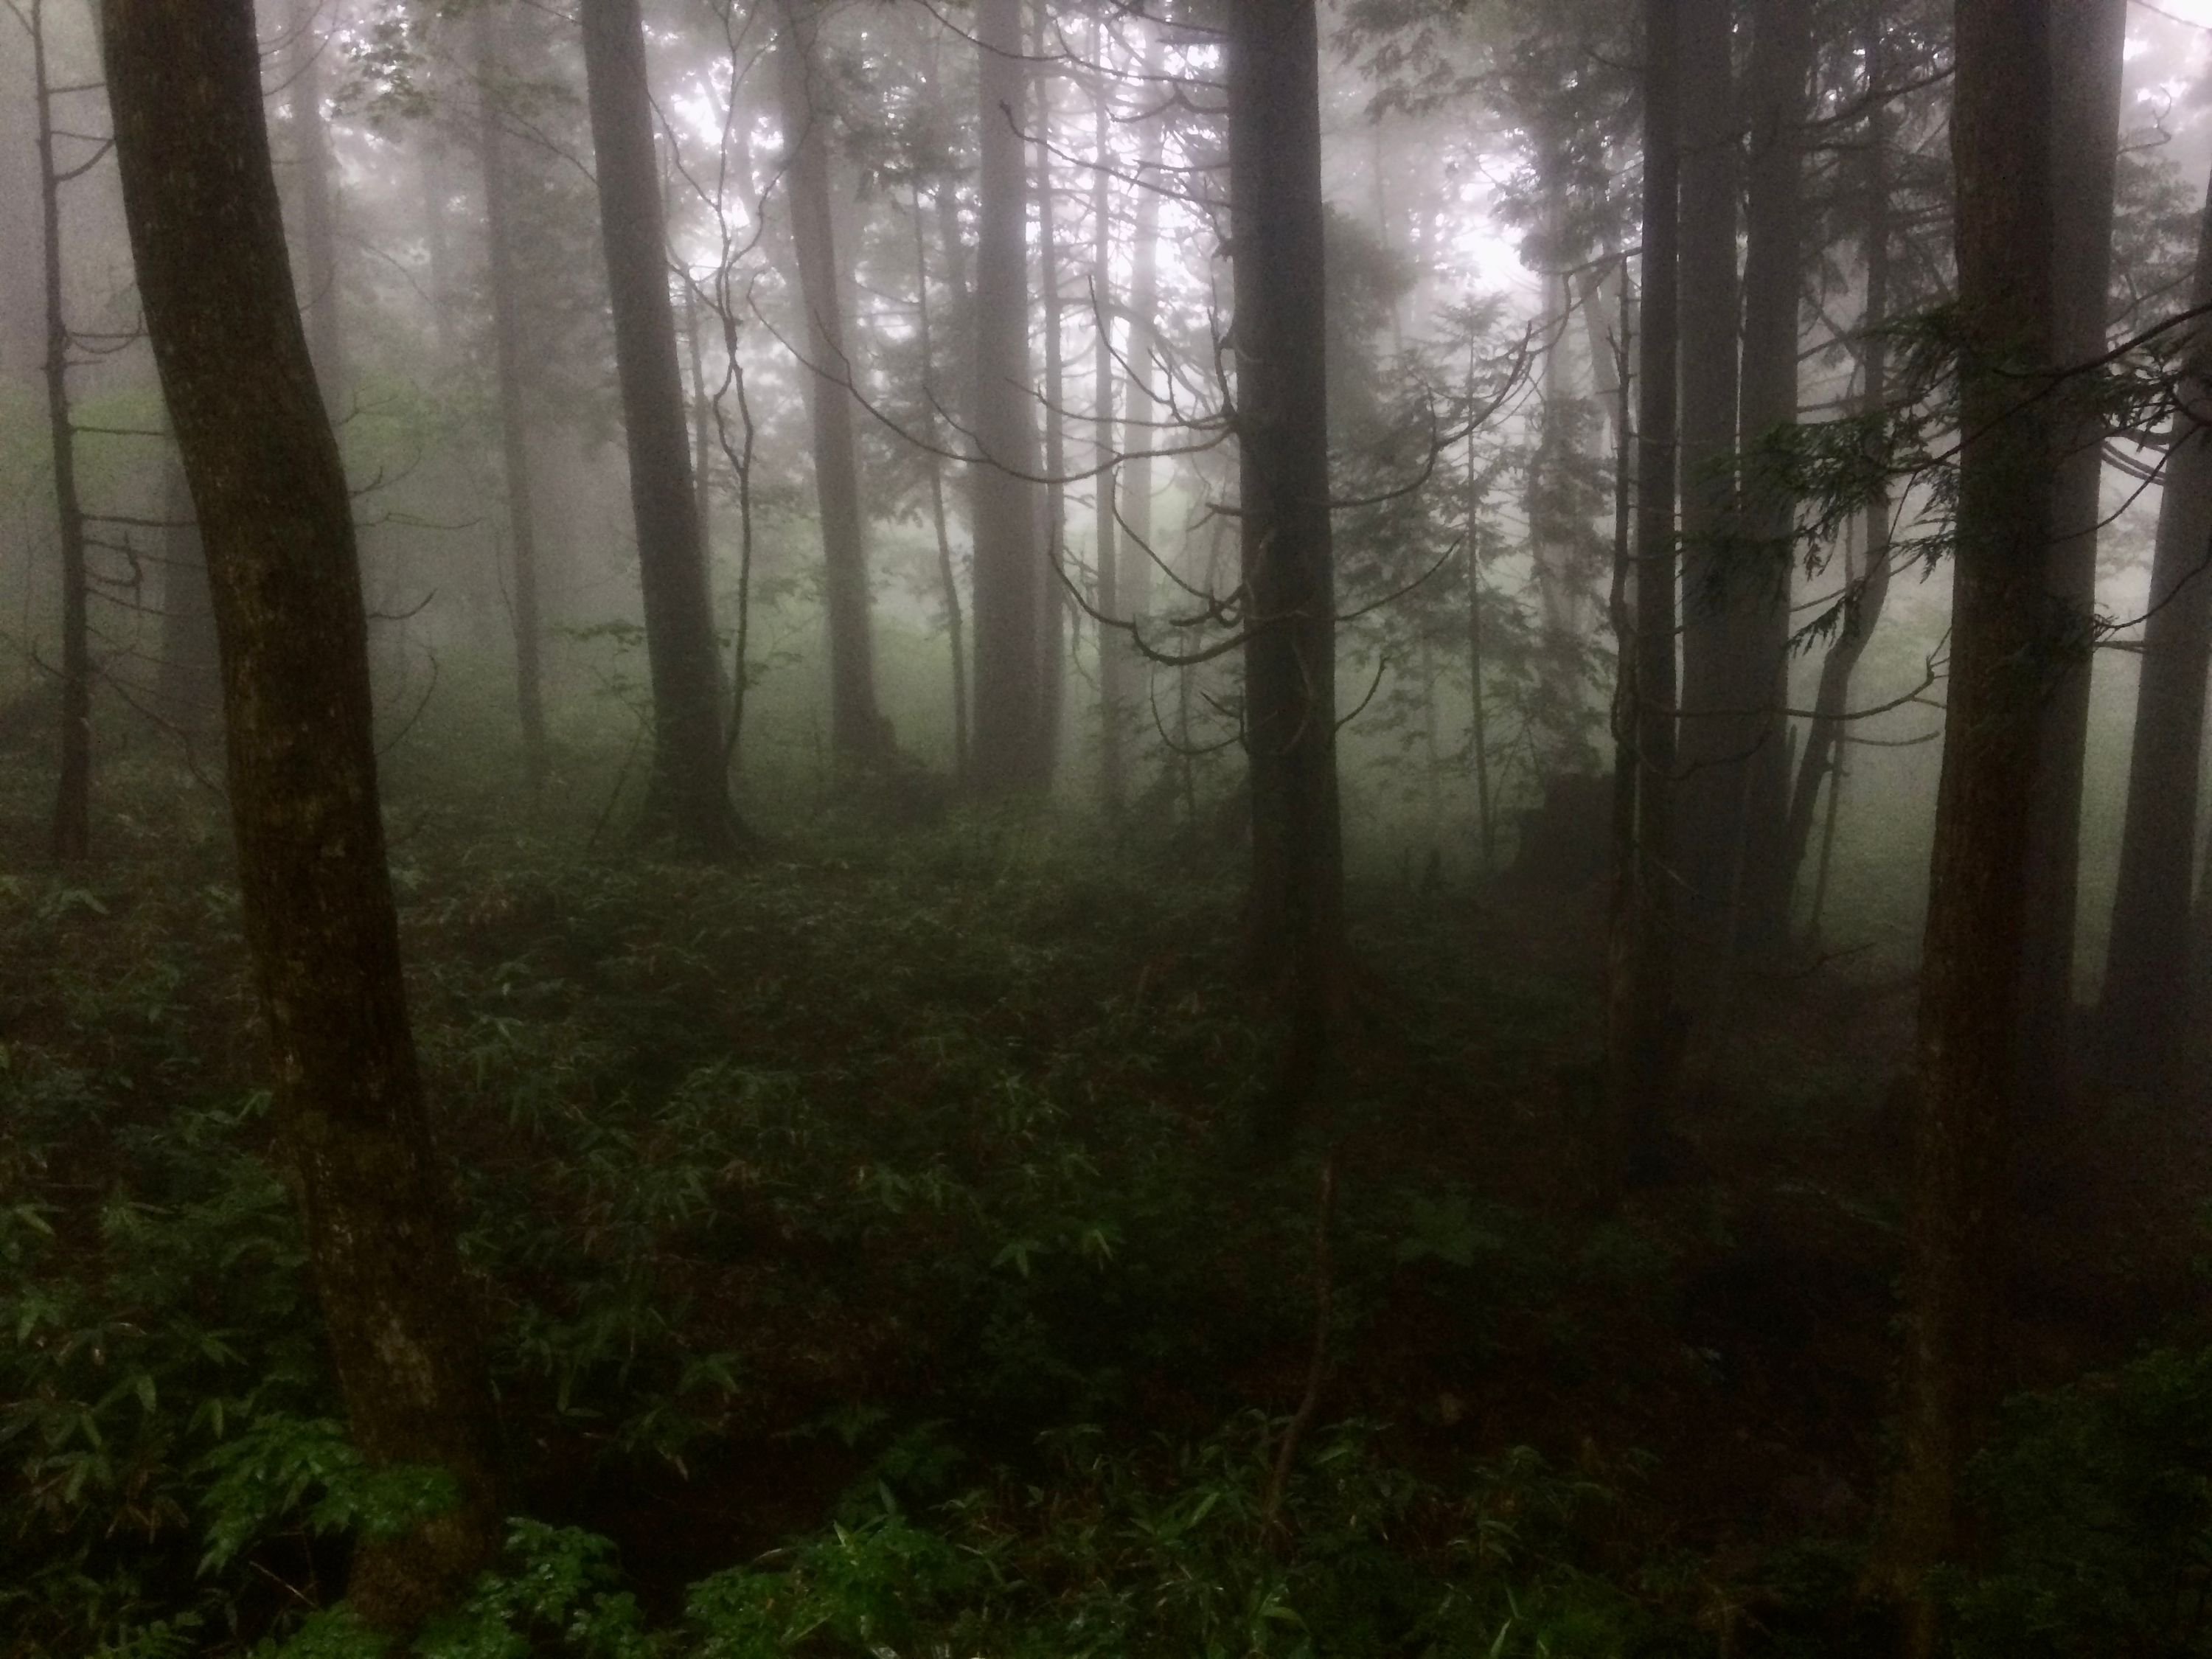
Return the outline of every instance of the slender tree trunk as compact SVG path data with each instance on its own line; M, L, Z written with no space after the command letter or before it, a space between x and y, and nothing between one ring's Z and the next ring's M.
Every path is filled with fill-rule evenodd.
M1786 685L1796 502L1757 459L1761 447L1796 425L1798 413L1799 322L1803 235L1802 137L1808 114L1813 47L1809 0L1757 0L1747 81L1749 135L1740 404L1743 536L1729 605L1738 665L1737 779L1729 834L1733 925L1723 954L1778 949L1787 940L1791 873L1788 858L1790 765Z
M62 657L60 680L60 763L51 842L53 856L62 862L79 862L89 855L92 673L88 610L89 592L84 517L76 484L75 434L68 389L69 355L72 343L64 309L60 174L55 157L51 86L45 41L45 0L31 0L27 16L34 79L42 228L46 347L43 374L52 458L58 545L61 557Z
M486 209L486 239L512 580L511 599L518 711L526 783L533 794L544 785L548 765L544 706L538 551L532 486L526 351L518 292L511 175L491 89L500 66L497 15L487 6L473 19L478 81L477 150Z
M1984 1432L2000 1382L1995 1354L1996 1309L2007 1254L2012 1146L2020 1118L2020 1042L2031 838L2024 835L2045 719L2051 659L2063 647L2048 610L2054 449L2049 401L2023 392L2023 379L2046 370L2053 356L2051 45L2043 7L2014 0L1957 0L1952 149L1957 189L1961 434L1946 735L1932 853L1917 1040L1918 1141L1913 1192L1901 1466L1893 1498L1891 1556L1908 1609L1906 1651L1919 1659L1937 1652L1942 1632L1925 1574L1968 1546L1962 1472Z
M966 780L970 763L964 619L949 528L939 426L934 388L936 356L932 328L927 244L924 228L921 198L917 185L913 204L919 345L929 405L923 418L925 442L932 447L925 456L942 600L945 607L950 653L956 778Z
M2021 1080L2039 1118L2061 1110L2076 1083L2072 1052L2082 777L2087 736L2105 420L2076 384L2061 390L2051 590L2071 624L2072 647L2051 663L2052 713L2045 732L2028 829L2030 847L2027 976L2021 1006ZM2107 336L2114 198L2126 11L2125 0L2048 0L2054 85L2051 96L2056 362L2062 367L2086 362L2103 353Z
M1039 253L1039 283L1042 298L1045 374L1043 468L1048 482L1043 493L1045 572L1039 591L1039 659L1042 679L1041 738L1048 780L1056 764L1067 676L1068 602L1064 568L1066 516L1065 484L1065 368L1062 335L1061 252L1057 225L1051 149L1054 72L1045 62L1048 0L1037 0L1032 14L1031 54L1035 63L1033 117Z
M1471 693L1472 758L1477 796L1478 833L1483 876L1489 877L1496 872L1495 820L1492 806L1486 701L1486 628L1480 532L1471 526L1468 537L1467 560L1468 590L1467 630ZM1469 485L1470 516L1472 520L1473 484L1472 440L1470 436Z
M2209 664L2212 665L2212 330L2199 323L2188 344L2181 386L2182 407L2173 420L2166 464L2144 634L2124 831L2102 1002L2103 1073L2109 1080L2172 1096L2185 1087L2187 1030L2193 1007L2190 913L2181 896L2191 892ZM2207 194L2191 305L2212 307L2212 194Z
M739 833L725 781L719 667L704 556L691 482L683 389L678 362L638 0L582 0L580 16L603 241L614 321L617 363L626 428L654 717L654 763L646 813L648 829L668 831L695 854L716 858L734 849Z
M884 722L875 701L870 589L853 412L854 368L846 350L846 310L841 289L830 177L830 119L821 95L819 0L779 0L778 71L792 227L811 374L805 376L812 427L816 489L824 558L824 586L830 665L830 732L833 753L846 766L870 763L884 753Z
M436 1465L457 1481L458 1504L393 1538L361 1541L348 1584L349 1604L371 1626L402 1630L457 1598L498 1544L489 1398L456 1243L451 1195L432 1148L409 1024L378 798L363 605L347 488L295 301L262 107L253 15L246 0L108 0L100 9L124 201L147 325L203 529L221 646L228 739L228 783L248 945L272 1052L276 1120L304 1224L305 1247L354 1441L372 1466Z
M1679 209L1680 453L1682 630L1679 872L1698 940L1712 943L1715 960L1726 954L1713 935L1722 915L1738 836L1736 808L1753 732L1741 716L1747 697L1742 622L1749 582L1735 544L1741 290L1737 272L1740 126L1731 63L1730 0L1676 0L1680 46L1680 173ZM1646 286L1647 347L1659 333ZM1647 489L1652 475L1638 468Z
M1097 609L1106 617L1124 621L1118 527L1115 510L1119 470L1112 464L1115 447L1115 386L1117 375L1113 347L1114 290L1112 277L1111 128L1113 112L1110 83L1102 79L1095 109L1093 147L1097 159L1092 195L1093 239L1091 283L1096 319L1092 428L1100 471L1095 478L1094 558ZM1113 625L1103 625L1096 630L1098 647L1100 786L1102 807L1109 820L1118 823L1127 802L1127 740L1135 656L1132 643ZM1108 33L1102 23L1094 33L1095 52L1103 59Z
M1793 891L1808 847L1822 780L1829 783L1829 811L1823 848L1831 840L1843 769L1840 758L1850 690L1856 670L1884 609L1891 575L1890 502L1883 488L1867 504L1863 517L1864 571L1856 582L1847 570L1844 613L1833 642L1823 659L1814 707L1790 804L1785 846L1787 882ZM1886 404L1887 342L1881 331L1888 320L1891 270L1888 129L1881 101L1881 30L1878 21L1867 33L1869 89L1875 101L1869 118L1864 185L1866 288L1860 349L1863 409L1878 414ZM1826 851L1820 890L1825 891Z
M1244 732L1251 781L1253 866L1247 921L1250 962L1270 981L1291 1033L1292 1066L1305 1069L1326 1051L1326 1026L1340 994L1345 927L1336 744L1334 573L1329 502L1317 24L1314 0L1246 0L1231 9L1225 44L1235 307L1235 379L1240 471L1242 618L1246 631Z
M184 467L173 458L164 466L162 622L155 702L161 715L191 743L220 733L222 688L216 634L204 547Z
M1156 391L1162 161L1165 137L1164 116L1157 115L1145 125L1138 157L1124 352L1128 377L1124 402L1121 463L1112 483L1116 501L1117 553L1115 580L1106 607L1117 616L1140 621L1150 617L1157 557L1153 522L1154 450L1160 443L1160 400ZM1132 647L1124 659L1123 696L1128 713L1125 735L1139 729L1138 702L1147 670ZM1178 678L1178 742L1188 744L1190 670ZM1166 66L1162 36L1157 30L1146 46L1145 73L1157 77ZM1182 769L1187 787L1194 781L1194 769L1187 757Z
M684 293L684 335L690 379L690 424L693 441L692 459L696 512L701 529L702 553L711 573L714 550L712 483L712 458L714 448L713 393L706 380L703 328L696 290L687 279Z
M315 32L320 9L317 0L295 0L291 13L294 58L290 76L289 115L299 174L300 306L307 319L309 345L325 403L336 417L343 410L347 382L337 245L334 168L322 101L322 59L326 42Z
M428 287L437 374L447 374L459 358L454 338L454 288L446 144L438 130L425 124L416 131L416 155L428 264Z
M1049 752L1045 741L1045 685L1039 623L1046 572L1038 545L1040 509L1034 480L1039 464L1030 363L1024 131L1027 75L1022 55L1021 0L979 0L976 13L981 134L980 212L973 317L976 371L971 421L980 454L971 471L975 648L974 748L975 781L986 792L1000 794L1042 791L1049 781Z
M1675 649L1676 604L1674 538L1677 356L1679 310L1677 191L1680 176L1679 6L1674 0L1644 0L1644 177L1634 514L1633 627L1620 650L1629 692L1615 715L1632 803L1633 857L1618 861L1609 953L1609 1066L1620 1173L1632 1182L1656 1174L1678 1061L1673 964Z

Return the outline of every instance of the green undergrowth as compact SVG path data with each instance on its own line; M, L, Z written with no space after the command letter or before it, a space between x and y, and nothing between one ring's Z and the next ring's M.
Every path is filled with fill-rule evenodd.
M391 816L412 1006L438 1139L463 1199L465 1283L489 1337L514 1521L508 1557L422 1651L447 1656L1650 1656L1844 1652L1865 1502L1821 1521L1777 1513L1741 1447L1844 1458L1820 1422L1778 1423L1801 1379L1759 1325L1796 1260L1747 1236L1747 1201L1715 1181L1607 1219L1589 1206L1594 1012L1584 988L1467 946L1495 918L1473 896L1365 896L1356 1005L1313 1120L1281 1146L1254 1144L1271 1045L1235 975L1235 873L1043 818L965 814L893 836L834 811L774 825L767 849L734 869L697 869L587 840L596 802L518 825L459 788L406 794ZM0 879L0 1656L363 1655L337 1596L349 1548L445 1501L436 1471L364 1468L347 1443L270 1137L236 907L214 810L147 794L90 873ZM1314 1358L1316 1171L1333 1145L1337 1171L1322 1391L1271 1518L1269 1484ZM2124 1464L2046 1427L2002 1490L2057 1492ZM1974 1631L2063 1624L1990 1580L1969 1606Z

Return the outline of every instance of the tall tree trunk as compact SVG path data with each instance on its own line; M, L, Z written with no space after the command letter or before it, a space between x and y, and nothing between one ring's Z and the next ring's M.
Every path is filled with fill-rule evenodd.
M733 850L739 835L725 781L718 658L704 556L690 475L683 387L678 368L638 0L582 0L580 17L603 242L615 328L616 358L626 428L654 717L654 763L646 813L648 829L669 831L693 854L714 858Z
M884 750L884 721L876 704L867 559L853 416L853 367L846 351L846 313L841 288L831 193L829 116L823 105L818 41L822 12L817 0L780 0L776 57L792 228L810 369L805 379L811 420L816 489L823 550L825 605L830 653L831 745L838 762L850 766L879 758Z
M1092 195L1093 241L1090 289L1096 319L1093 385L1092 434L1099 471L1094 480L1094 561L1097 607L1103 615L1118 621L1125 619L1115 501L1119 470L1115 465L1115 387L1117 374L1113 346L1114 291L1112 275L1111 131L1113 114L1111 83L1102 77L1095 106L1093 147L1097 159ZM1101 805L1109 820L1119 822L1127 801L1127 729L1136 658L1132 644L1119 628L1104 624L1097 629L1099 686L1099 772ZM1108 33L1102 22L1094 33L1094 54L1103 61Z
M1045 573L1039 586L1039 660L1041 674L1041 735L1047 779L1055 767L1066 690L1068 605L1064 568L1066 516L1065 483L1065 371L1062 335L1061 252L1057 226L1051 149L1054 72L1046 62L1047 0L1038 0L1032 13L1031 53L1035 64L1033 116L1039 253L1039 285L1042 291L1044 349L1043 470L1048 481L1043 492Z
M1724 909L1750 732L1739 714L1746 706L1743 620L1749 585L1737 552L1732 503L1736 481L1741 294L1737 273L1740 131L1731 62L1730 0L1677 0L1680 137L1679 212L1680 454L1682 637L1679 869L1697 939L1721 959L1726 949L1712 939ZM1656 339L1656 295L1646 285L1647 347Z
M544 782L548 763L544 708L538 554L532 485L526 356L517 283L511 175L492 90L500 66L496 14L486 6L473 19L478 85L477 149L485 203L489 279L512 576L511 600L518 709L526 784L534 794Z
M449 374L458 357L454 337L454 282L446 144L440 130L425 123L415 133L427 259L427 283L437 374Z
M162 620L155 702L159 714L191 743L220 733L222 690L217 639L204 547L182 461L172 458L164 467Z
M1824 778L1830 792L1829 824L1832 827L1836 793L1843 775L1840 756L1850 691L1856 669L1884 609L1891 575L1890 501L1884 487L1867 502L1863 517L1864 574L1856 583L1847 571L1843 615L1833 642L1823 659L1814 705L1790 804L1785 846L1786 880L1793 892L1811 841L1815 809ZM1875 100L1869 112L1864 182L1866 287L1860 339L1861 406L1869 415L1879 415L1887 400L1887 339L1891 272L1888 126L1881 102L1881 29L1878 20L1869 30L1866 45L1869 95Z
M51 842L53 857L66 863L83 860L89 854L92 667L89 646L88 583L84 516L76 480L75 433L68 390L68 359L72 343L64 309L60 202L61 172L56 161L50 76L46 48L44 0L32 0L27 15L34 81L42 231L46 347L43 373L51 449L62 581L62 660L60 679L60 763Z
M1253 860L1246 939L1253 966L1270 981L1291 1035L1283 1107L1294 1110L1327 1042L1327 1025L1341 991L1345 919L1336 744L1334 574L1329 494L1317 24L1314 0L1246 0L1231 9L1225 42L1241 535L1242 622L1245 633L1244 741L1250 770Z
M1044 741L1044 672L1040 643L1041 585L1047 577L1037 544L1040 515L1034 479L1039 465L1029 352L1030 313L1025 237L1024 94L1028 78L1022 55L1021 0L978 0L976 16L980 118L979 226L972 317L976 368L971 422L980 454L970 472L975 665L973 761L977 785L992 794L1040 791L1048 783L1048 752Z
M1160 443L1161 401L1156 390L1161 200L1163 192L1160 168L1165 138L1165 114L1158 112L1146 124L1137 164L1125 355L1127 371L1120 464L1113 482L1120 538L1115 586L1105 605L1116 617L1141 619L1150 613L1157 556L1153 523L1154 450ZM1124 660L1124 696L1129 713L1125 736L1137 728L1136 704L1145 666L1132 648ZM1157 30L1146 46L1145 74L1156 77L1165 71L1164 35ZM1178 678L1179 718L1188 702L1189 670ZM1192 772L1186 758L1186 781ZM1188 735L1179 729L1179 743Z
M489 1394L455 1239L451 1194L432 1148L409 1024L378 799L363 605L347 488L296 308L262 106L253 16L246 0L107 0L100 12L125 204L147 325L204 537L222 659L232 811L246 935L271 1050L276 1117L353 1439L372 1467L433 1464L454 1477L459 1503L392 1539L363 1539L354 1555L349 1601L373 1627L403 1629L457 1598L498 1544Z
M2105 420L2076 385L2061 390L2050 589L2071 624L2073 647L2052 663L2051 703L2027 829L2030 847L2027 976L2021 1006L2021 1081L2039 1118L2061 1109L2074 1089L2073 1026L2082 777L2087 744ZM2126 13L2125 0L2048 0L2051 36L2054 351L2059 366L2083 363L2102 354L2107 336L2114 197Z
M318 0L295 0L290 20L294 59L290 73L289 118L299 172L300 306L307 320L308 343L325 405L336 414L343 408L346 374L337 246L334 168L322 101L322 58L326 41L315 32L320 9Z
M2193 1006L2190 912L2183 896L2191 892L2209 664L2212 665L2212 328L2197 324L2183 358L2182 406L2172 422L2165 470L2144 634L2124 823L2100 1016L2103 1075L2124 1085L2173 1096L2184 1085L2187 1029ZM2212 307L2212 194L2208 195L2190 304Z
M941 596L945 612L951 666L955 778L965 781L969 775L970 757L964 619L950 533L935 382L936 352L933 337L929 265L920 188L916 185L913 203L918 339L928 405L923 419L927 466Z
M1995 1340L2016 1127L2030 838L2024 834L2058 638L2047 605L2053 507L2051 416L2047 400L2023 394L2022 376L2042 373L2053 360L2051 45L2043 7L2014 0L1957 0L1952 147L1957 194L1961 434L1946 733L1931 862L1917 1049L1919 1107L1911 1217L1901 1467L1893 1497L1891 1556L1909 1612L1907 1651L1919 1659L1936 1652L1942 1632L1926 1573L1967 1544L1962 1476L1999 1390Z
M1736 784L1728 824L1731 926L1724 950L1774 950L1787 939L1790 893L1788 834L1790 775L1786 684L1796 502L1756 459L1760 447L1796 424L1798 412L1799 320L1803 235L1802 138L1808 112L1813 47L1808 0L1757 0L1747 81L1749 140L1740 402L1743 540L1730 584L1731 644L1740 659L1732 695L1741 713L1730 721Z
M1620 663L1628 694L1616 704L1617 778L1626 827L1632 831L1633 857L1617 860L1608 953L1609 1073L1619 1174L1632 1181L1656 1171L1677 1067L1673 957L1673 801L1675 766L1675 478L1677 357L1679 331L1680 40L1676 0L1644 0L1644 166L1633 532L1633 632L1620 644Z

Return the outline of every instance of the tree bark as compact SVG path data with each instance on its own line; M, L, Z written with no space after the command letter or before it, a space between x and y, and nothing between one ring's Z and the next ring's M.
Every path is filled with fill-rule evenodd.
M1628 683L1616 707L1616 787L1634 856L1616 860L1608 955L1608 1058L1614 1134L1615 1179L1634 1182L1656 1175L1677 1069L1673 953L1673 814L1675 763L1675 466L1680 297L1678 221L1680 6L1674 0L1644 0L1644 166L1635 452L1633 632L1620 644L1620 671Z
M831 746L837 761L848 766L872 762L884 754L884 721L876 702L866 532L853 418L853 367L846 350L847 316L840 281L831 190L829 117L821 102L817 39L821 23L820 0L780 0L776 57L790 213L810 372L804 377L811 422L816 490L823 551L825 607L830 655Z
M1926 1573L1969 1545L1962 1478L1999 1390L1995 1324L2009 1221L2012 1146L2020 1117L2020 1042L2031 841L2022 831L2033 796L2053 660L2065 647L2048 606L2053 514L2051 410L2022 379L2047 372L2053 359L2052 43L2043 7L2014 0L1957 0L1952 146L1957 198L1961 431L1948 704L1923 956L1917 1060L1919 1106L1911 1214L1902 1463L1893 1492L1889 1549L1907 1613L1907 1652L1932 1656L1942 1637Z
M1121 604L1119 531L1115 511L1119 469L1114 465L1116 364L1113 348L1114 291L1112 278L1111 131L1113 114L1110 82L1102 78L1095 106L1093 147L1097 160L1091 208L1094 224L1090 295L1096 319L1091 432L1100 470L1094 479L1094 562L1097 607L1102 614L1116 621L1127 620ZM1099 692L1099 782L1102 809L1109 821L1118 823L1127 804L1127 731L1136 654L1121 629L1109 624L1097 628ZM1107 36L1103 24L1095 31L1096 52L1103 58Z
M615 329L616 357L627 437L654 719L654 759L645 815L649 832L666 832L696 856L720 857L733 850L740 836L725 781L718 659L705 562L691 482L683 388L678 362L650 104L637 0L583 0L580 15L603 243Z
M61 174L55 156L51 84L45 42L44 0L32 0L27 15L32 47L41 213L46 348L43 373L53 477L58 538L61 562L62 655L60 678L60 761L50 846L57 861L80 862L89 856L92 686L85 520L76 478L75 432L68 389L69 355L72 343L64 313L60 204Z
M1042 791L1049 778L1039 621L1045 572L1037 544L1040 520L1035 479L1039 464L1030 368L1024 124L1027 75L1022 61L1021 0L979 0L976 13L980 121L979 225L972 316L976 369L970 421L980 455L971 469L971 520L974 547L975 698L973 761L976 785L997 795Z
M182 461L172 458L163 471L162 622L155 702L159 714L191 743L220 733L222 688L217 639L204 547Z
M276 1120L303 1218L306 1249L354 1439L371 1465L439 1465L458 1481L459 1504L391 1540L359 1544L348 1586L352 1606L372 1626L402 1630L457 1597L498 1543L489 1395L457 1251L451 1197L432 1150L409 1024L378 800L363 605L346 484L295 301L262 107L253 16L244 0L109 0L101 9L106 75L130 235L150 337L205 541L222 662L230 787L246 931L272 1051Z
M2051 704L2027 827L2031 890L2027 934L2027 972L2020 1010L2023 1085L2039 1118L2062 1110L2075 1083L2072 1048L2082 778L2087 746L2105 420L2076 384L2060 387L2051 592L2070 623L2071 647L2050 662ZM2125 0L2047 0L2051 35L2054 353L2058 366L2081 364L2102 354L2107 336L2114 198L2126 11Z
M2144 633L2123 838L2101 1006L2102 1073L2111 1082L2172 1096L2185 1086L2188 1029L2194 1005L2189 908L2183 899L2191 890L2209 665L2212 665L2212 331L2199 322L2186 347L2165 468ZM2212 193L2208 195L2190 304L2212 307Z
M1061 258L1052 172L1052 89L1056 75L1046 63L1047 0L1038 0L1031 16L1031 56L1035 60L1033 116L1039 257L1044 349L1043 467L1048 482L1043 491L1042 537L1047 566L1039 587L1038 648L1041 678L1041 740L1048 780L1056 764L1066 690L1068 607L1064 568L1066 515L1065 483L1065 371L1062 332Z
M1250 769L1253 859L1246 941L1254 968L1268 981L1292 1031L1292 1052L1318 1058L1340 988L1344 952L1343 872L1335 740L1334 571L1329 500L1317 26L1314 0L1247 0L1231 9L1225 44L1234 295L1235 399L1240 475L1242 622L1245 633L1244 743Z
M486 6L474 18L478 89L477 150L485 202L488 272L512 578L511 602L518 708L526 784L534 795L544 782L548 762L544 707L538 570L532 484L526 356L517 282L511 177L491 89L499 64L496 14Z
M933 333L929 288L930 274L921 192L917 184L913 200L913 228L915 261L917 333L928 408L923 416L923 437L929 448L925 455L941 595L945 612L951 670L955 777L965 781L970 767L967 665L964 619L950 533L935 389L936 350Z

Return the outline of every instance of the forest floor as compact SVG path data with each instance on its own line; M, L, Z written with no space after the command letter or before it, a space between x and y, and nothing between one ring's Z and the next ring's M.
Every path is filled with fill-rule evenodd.
M1280 1146L1252 1139L1269 1046L1235 972L1238 868L1214 854L1112 843L1070 823L970 815L895 831L833 811L788 826L733 871L656 863L560 817L526 823L466 789L394 791L392 848L415 1018L441 1148L458 1172L471 1282L490 1337L517 1528L514 1570L446 1652L507 1653L485 1632L531 1631L540 1651L618 1654L1842 1654L1868 1651L1875 1626L1857 1593L1887 1470L1906 1150L1897 1077L1913 1017L1910 979L1832 963L1738 976L1691 1036L1673 1178L1611 1207L1599 1201L1601 895L1381 880L1355 889L1355 1007L1310 1122ZM351 1464L268 1150L257 1032L218 802L143 759L110 781L99 862L66 877L44 866L26 770L0 791L0 1655L232 1652L292 1632L341 1573L347 1540L409 1501ZM2038 1515L2212 1399L2212 1368L2142 1381L2140 1345L2195 1322L2209 1159L2196 1115L2118 1099L2036 1154L2014 1319L2021 1381L2045 1389L2091 1376L2058 1418L2021 1417L2026 1510ZM2184 1645L2202 1640L2203 1483L2164 1591L2152 1540L2112 1571ZM2038 1533L2011 1583L1965 1601L1990 1651L2119 1651L2045 1641L2059 1614L2020 1611ZM1328 1291L1318 1405L1277 1501L1270 1490L1286 1425L1310 1386L1320 1286ZM1315 1248L1322 1160L1335 1176L1325 1271ZM2051 1444L2093 1448L2054 1473Z

